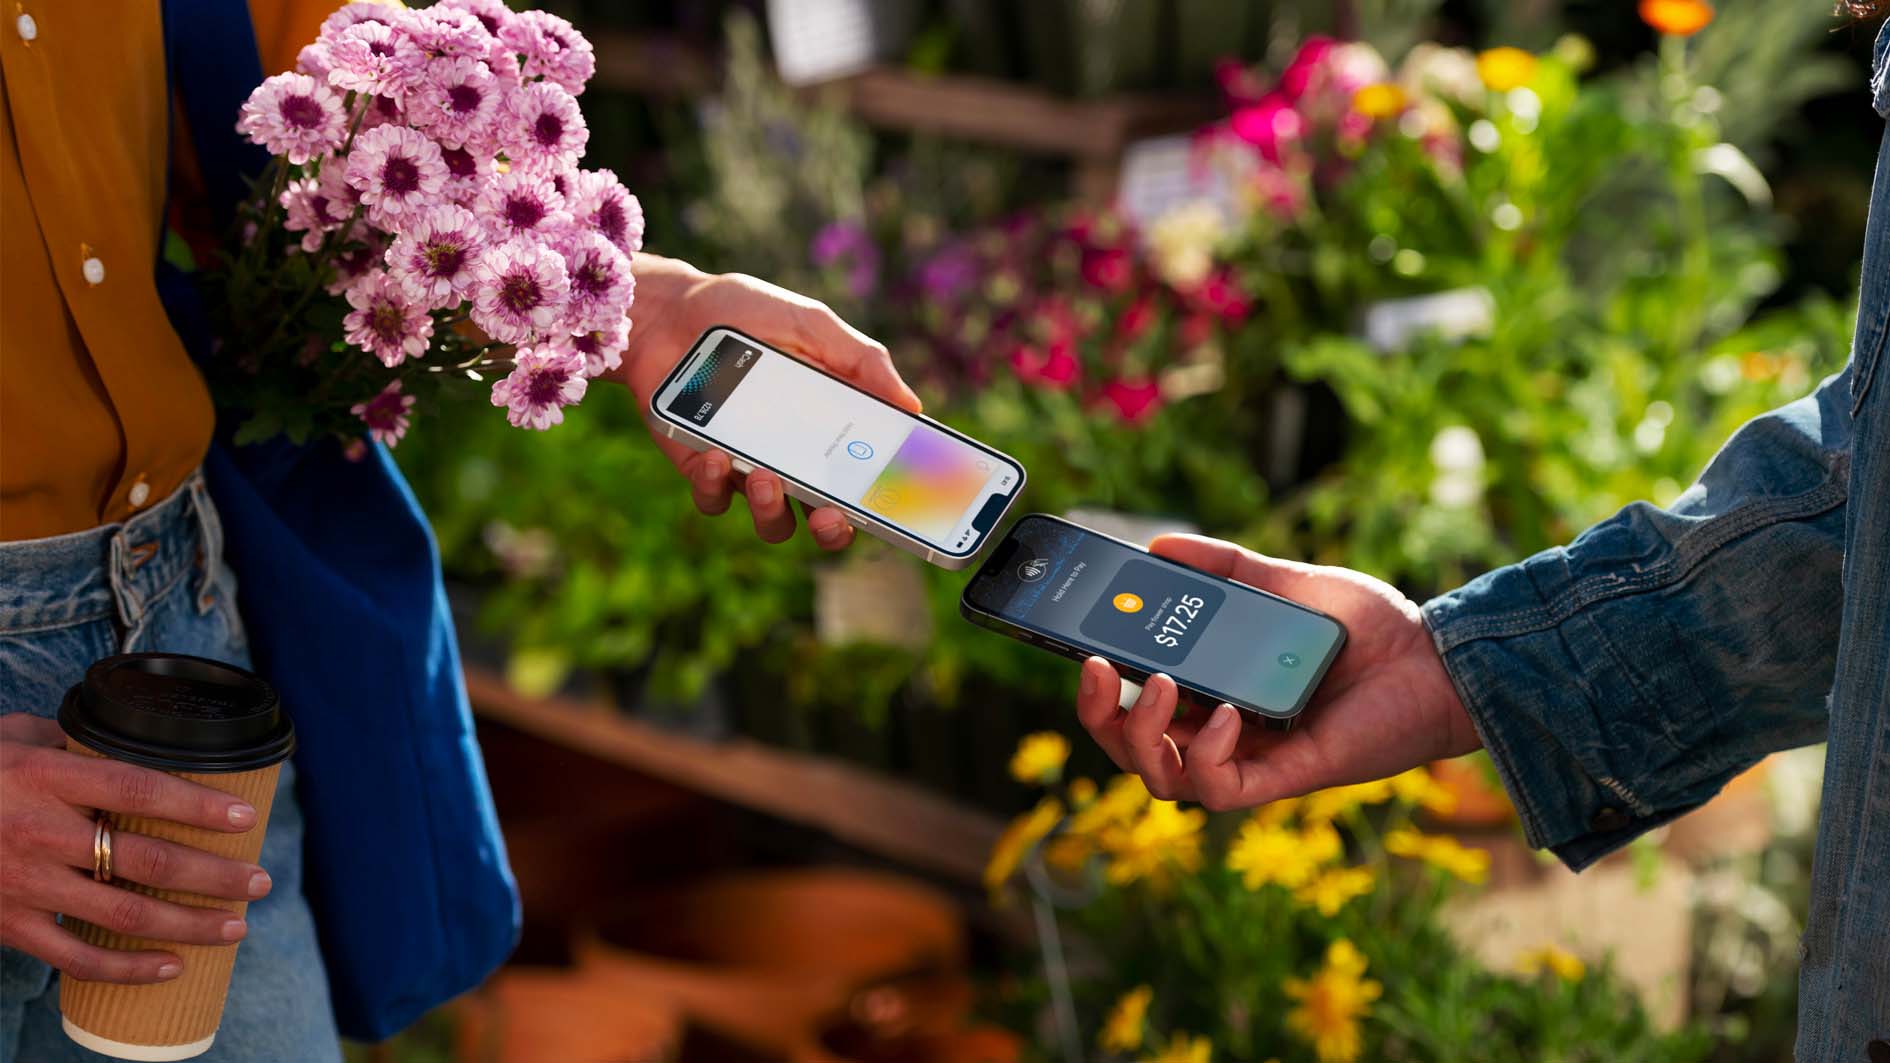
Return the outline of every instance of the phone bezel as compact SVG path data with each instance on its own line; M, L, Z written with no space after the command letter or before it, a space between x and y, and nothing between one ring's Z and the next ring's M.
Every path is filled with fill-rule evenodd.
M1077 632L1060 632L999 614L972 601L973 589L1010 560L1018 528L1031 519L1045 520L1118 545L1201 578L1228 585L1330 621L1338 629L1338 637L1314 670L1298 702L1289 710L1270 709L1204 686L1187 682L1173 672L1166 672L1183 692L1203 704L1228 703L1275 726L1288 725L1305 710L1350 636L1343 623L1326 613L1291 599L1151 553L1146 548L1050 514L1028 513L1012 523L997 546L963 588L960 597L960 613L972 622L1077 661L1096 655L1109 661L1125 678L1145 682L1152 672L1119 657L1119 650L1090 643Z
M966 434L925 415L913 413L864 390L820 366L767 343L733 326L717 325L706 329L669 371L651 395L645 411L669 438L676 439L697 450L717 448L751 467L764 468L781 477L791 495L814 506L830 505L846 511L856 526L948 570L963 570L1000 535L996 534L1023 491L1029 474L1017 459ZM719 343L725 335L787 358L842 385L862 397L958 439L1012 468L1018 478L1006 495L991 496L1004 501L989 528L962 552L950 550L904 527L787 474L764 459L731 446L659 406L658 400L711 343Z

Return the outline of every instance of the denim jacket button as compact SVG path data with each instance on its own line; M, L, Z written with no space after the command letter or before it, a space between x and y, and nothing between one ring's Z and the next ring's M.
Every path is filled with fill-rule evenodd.
M1599 832L1609 832L1619 830L1628 826L1630 821L1628 815L1619 808L1611 807L1604 807L1595 813L1591 819L1589 825L1591 830Z
M1869 1063L1890 1063L1890 1042L1882 1039L1871 1040L1867 1046L1868 1057Z

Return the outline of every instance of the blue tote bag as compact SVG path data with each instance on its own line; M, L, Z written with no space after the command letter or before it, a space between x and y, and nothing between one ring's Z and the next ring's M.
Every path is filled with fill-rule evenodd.
M480 983L513 950L520 925L519 905L476 741L432 533L413 495L383 447L371 446L364 461L348 461L332 440L299 447L282 440L238 448L221 425L204 467L226 530L226 552L240 582L240 601L257 667L277 688L298 727L299 798L307 820L305 875L341 1032L376 1041L406 1027L426 1010ZM239 106L264 75L244 0L163 0L170 83L183 104L214 213L224 225L268 157L234 133ZM160 262L157 280L174 325L200 359L210 350L207 323L190 277Z

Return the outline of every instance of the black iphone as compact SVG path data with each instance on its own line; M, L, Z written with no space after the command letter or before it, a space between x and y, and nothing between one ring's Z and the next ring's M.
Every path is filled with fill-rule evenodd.
M1230 703L1275 727L1286 728L1305 707L1346 640L1340 622L1304 605L1152 555L1143 549L1055 517L1034 513L1019 520L978 571L961 596L961 611L970 621L1078 661L1095 654L1113 662L1125 677L1139 682L1160 671L1175 680L1184 697L1199 704Z

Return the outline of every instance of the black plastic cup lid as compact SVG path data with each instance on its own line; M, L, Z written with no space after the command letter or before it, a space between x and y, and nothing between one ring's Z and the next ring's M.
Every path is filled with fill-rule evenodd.
M266 767L288 757L295 747L294 729L271 686L252 672L204 658L160 653L139 653L104 658L89 667L82 682L69 689L59 711L59 723L71 738L111 758L167 771L212 773L239 772Z

